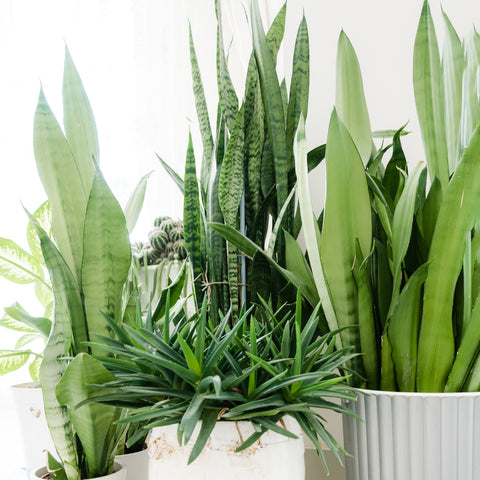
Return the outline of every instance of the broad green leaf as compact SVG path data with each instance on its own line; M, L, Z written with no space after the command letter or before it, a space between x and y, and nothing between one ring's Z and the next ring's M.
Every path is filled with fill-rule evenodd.
M351 43L346 34L342 31L339 38L338 44L336 70L336 88L335 107L338 115L346 127L350 134L362 160L366 166L371 157L373 144L369 117L364 93L363 84L360 68L356 54Z
M379 364L377 346L377 338L371 290L368 273L368 268L361 253L359 245L357 240L356 245L356 255L352 269L352 271L357 290L357 302L358 320L361 350L363 363L367 380L367 388L372 389L379 389Z
M356 243L358 238L358 245L363 258L370 251L372 240L371 208L366 176L361 158L350 135L334 110L331 117L327 139L326 164L327 190L321 243L320 247L321 259L337 322L339 327L358 325L358 308L356 300L356 288L351 269L356 257ZM358 328L343 330L340 334L343 346L353 346L356 352L360 352L360 342ZM359 365L361 360L357 358Z
M454 358L455 346L452 319L452 313L455 288L461 268L465 249L465 236L479 219L480 205L480 172L478 159L480 158L480 128L477 128L469 146L465 150L456 171L444 193L429 253L429 274L425 283L424 306L419 339L417 387L419 391L443 391L447 377Z
M131 251L125 217L120 206L110 190L98 169L95 173L87 206L85 221L81 285L89 339L95 333L109 335L109 328L102 314L106 314L116 319L120 318L123 285L127 277L131 261Z
M87 333L85 329L85 319L82 301L75 278L58 250L45 232L39 225L35 224L41 243L43 255L49 272L55 297L55 321L44 352L44 357L40 370L40 376L47 423L58 454L67 473L69 480L80 480L80 473L75 442L75 437L70 419L64 407L60 406L55 395L55 388L62 377L67 365L66 356L70 354L72 345L76 344L77 349L82 342L87 340ZM76 330L72 335L72 326Z
M98 361L86 354L79 354L70 362L61 379L54 390L60 404L67 407L70 420L81 443L86 459L86 470L89 478L99 477L111 473L113 469L113 455L106 457L107 448L114 434L115 427L114 423L119 417L119 410L113 407L91 402L76 408L79 403L94 395L96 391L92 385L106 383L115 379L115 376Z
M18 351L4 350L0 350L0 375L4 375L19 369L27 362L30 356L30 351Z
M20 350L24 348L25 346L38 339L38 335L36 334L25 334L18 338L15 344L15 350Z
M447 186L449 178L448 160L445 127L445 101L439 50L431 13L427 0L425 0L423 6L415 40L414 53L413 76L415 100L425 151L429 174L432 182L438 176L443 188Z
M80 278L81 263L83 254L83 225L89 190L85 189L84 183L69 145L45 98L43 91L41 91L39 97L34 120L34 151L38 172L48 197L52 214L52 229L58 248L78 282ZM68 178L68 182L62 180Z
M25 284L39 281L43 281L44 277L42 268L37 259L23 249L12 240L4 238L0 238L0 275L10 281L21 284Z
M50 235L51 229L51 215L50 206L47 199L41 206L37 208L33 214L33 216L46 232ZM43 257L39 240L34 227L30 221L27 227L27 232L26 234L29 247L32 254L37 260L39 263L43 264Z
M304 117L301 115L294 145L295 151L295 167L298 185L299 206L301 213L304 231L305 241L311 268L314 279L318 297L322 303L322 307L324 311L330 330L334 331L338 329L337 319L327 286L325 278L323 266L321 261L318 240L319 234L312 207L308 181L308 173ZM336 339L338 348L342 347L340 335ZM312 307L317 304L311 303Z
M124 213L126 221L128 231L130 234L133 230L136 224L142 208L144 202L147 184L149 178L152 172L150 172L142 177L136 186L134 190L130 196L124 209Z
M85 192L89 192L92 184L94 173L94 163L99 164L99 150L96 126L92 110L82 82L71 56L67 48L65 48L65 59L62 97L63 95L63 121L65 129L65 134L70 148L73 154L74 160Z
M36 332L36 330L24 324L20 321L14 320L10 315L6 314L0 319L0 326L15 331L27 333L32 333Z
M391 249L392 247L392 263L393 287L389 315L391 314L398 298L399 293L402 280L402 271L401 267L405 257L410 241L412 229L417 192L420 178L425 166L420 162L406 181L404 189L398 201L393 216Z
M445 27L445 35L443 49L442 70L445 98L445 128L449 168L449 173L452 174L456 166L460 151L459 146L459 136L462 107L462 82L464 66L464 57L462 44L454 28L446 14L442 11Z
M417 348L419 327L420 323L422 294L422 287L427 275L428 265L424 264L415 271L406 284L401 293L393 309L393 313L388 323L388 337L390 341L397 382L400 391L411 392L416 391Z
M479 353L478 348L480 341L480 299L477 297L471 316L470 321L466 327L456 356L447 380L445 388L445 392L455 392L462 391L463 387Z
M17 303L16 303L11 306L4 309L8 316L15 321L27 327L27 329L31 329L41 335L45 339L47 339L50 333L52 323L51 320L43 317L34 317L30 315ZM19 328L14 328L17 330Z

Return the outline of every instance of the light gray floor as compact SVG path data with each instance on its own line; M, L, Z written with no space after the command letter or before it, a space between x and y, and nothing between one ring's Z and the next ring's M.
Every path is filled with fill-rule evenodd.
M329 470L329 475L326 474L321 460L314 449L307 448L305 452L306 476L306 480L345 480L345 473L344 469L330 451L326 451L325 455Z

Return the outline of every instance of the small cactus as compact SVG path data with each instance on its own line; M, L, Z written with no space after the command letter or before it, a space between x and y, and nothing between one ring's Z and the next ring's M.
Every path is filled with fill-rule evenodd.
M139 242L133 246L134 255L138 258L141 265L143 265L145 256L149 265L157 264L166 259L169 261L186 259L187 253L184 240L183 222L180 220L176 220L166 216L160 216L155 219L153 223L155 227L148 233L149 243L143 243Z

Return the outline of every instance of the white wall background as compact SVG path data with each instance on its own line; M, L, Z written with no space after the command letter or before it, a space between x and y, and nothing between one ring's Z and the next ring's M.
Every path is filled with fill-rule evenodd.
M68 45L89 95L99 130L102 170L122 205L142 174L153 170L144 211L132 239L144 239L154 217L160 214L182 216L181 198L173 184L162 171L153 153L158 153L178 171L182 171L188 129L192 128L198 143L190 80L188 48L188 18L191 22L212 119L216 109L215 46L216 34L213 0L0 0L0 236L11 238L26 247L24 232L27 223L20 202L33 211L45 198L36 173L32 149L32 122L40 81L53 108L61 119L61 82L64 42ZM310 148L324 142L334 97L336 42L342 27L354 45L362 68L365 90L373 129L397 128L408 121L411 133L404 142L409 162L413 164L424 158L414 105L412 83L412 56L415 33L422 4L422 0L338 0L334 1L288 0L286 39L278 70L290 77L290 62L297 26L304 11L310 32L311 70L310 100L307 135ZM232 36L231 67L238 93L242 95L246 61L250 53L249 28L243 11L248 0L223 0L227 46ZM442 4L460 35L468 34L475 23L480 26L480 2L476 0L444 0ZM17 286L0 279L0 308L18 300L35 310L30 286ZM271 21L283 2L276 0L259 0L266 24ZM432 0L431 5L441 45L443 28L439 0ZM12 348L12 336L0 330L0 348ZM0 378L0 387L24 378L24 374ZM3 389L0 393L0 405L6 401ZM318 175L311 182L321 184Z

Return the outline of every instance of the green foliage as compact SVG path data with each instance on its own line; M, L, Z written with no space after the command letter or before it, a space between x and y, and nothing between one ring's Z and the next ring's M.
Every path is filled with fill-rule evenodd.
M297 297L296 314L292 314L284 306L274 312L264 302L253 314L253 307L242 311L234 327L230 326L230 311L215 327L208 319L208 306L205 300L199 312L189 316L171 309L170 322L161 327L153 323L151 328L132 328L125 324L119 325L110 317L109 322L118 339L96 336L92 348L103 350L106 356L98 357L115 375L115 381L98 382L101 389L89 399L109 405L128 407L130 413L121 423L146 421L145 429L163 425L178 424L179 438L183 444L188 442L198 421L202 421L202 431L193 447L189 462L193 461L203 449L216 421L250 420L258 433L255 439L270 429L287 436L293 436L277 424L285 414L297 420L323 457L321 442L329 446L337 456L340 448L333 437L326 431L321 417L315 408L325 408L348 413L345 408L330 400L354 398L337 371L351 356L348 349L334 350L334 332L321 337L316 334L320 319L317 308L302 328L301 298ZM239 450L247 447L252 438L247 438Z
M39 238L42 254L49 272L54 298L54 321L45 350L40 375L47 421L64 473L64 478L71 480L107 475L113 471L113 458L125 429L114 422L120 418L121 410L94 404L76 410L72 406L88 396L91 382L111 377L109 371L89 356L91 349L84 343L95 333L107 336L111 333L103 313L121 318L124 310L122 303L123 291L132 259L126 220L121 208L103 178L98 167L98 150L95 125L90 107L80 79L67 50L64 77L64 131L57 122L41 91L34 120L34 148L37 165L51 208L53 241L35 217L30 218L34 229ZM133 228L141 198L132 199L130 226ZM142 197L143 182L134 196Z
M0 351L0 376L14 371L29 363L29 370L32 380L39 381L39 367L43 353L26 347L32 343L40 340L40 345L45 342L50 332L53 313L53 297L43 256L40 246L40 241L30 221L26 233L27 241L31 252L29 252L20 247L17 243L10 239L0 238L0 275L9 281L19 284L34 284L36 297L44 310L43 317L33 317L17 302L4 308L5 314L0 320L0 326L15 331L23 333L13 348ZM50 233L50 208L47 200L33 214L35 221L40 223Z
M217 73L219 97L216 126L211 125L193 39L194 35L190 28L190 49L194 95L203 148L201 170L197 172L191 142L188 147L184 180L160 160L184 195L184 216L185 244L193 269L194 289L197 308L202 304L204 295L208 296L212 320L217 324L220 320L218 311L232 304L232 320L237 317L243 305L255 301L258 291L275 307L292 298L285 288L287 282L280 273L259 257L251 258L236 245L224 240L211 224L221 224L245 234L260 249L267 249L266 240L272 232L272 226L279 224L270 255L274 261L285 266L285 232L296 238L299 230L294 223L294 205L289 196L296 182L293 160L293 139L302 112L306 115L309 86L309 50L307 25L304 17L299 25L292 62L293 66L289 92L286 91L285 80L278 79L276 71L277 54L283 39L285 27L286 3L279 11L268 31L264 32L257 4L254 0L251 11L252 39L253 49L248 66L244 93L240 96L235 92L228 69L228 58L225 53L223 36L221 2L216 3L217 23ZM324 156L324 149L315 150L310 158L310 167L314 168Z

